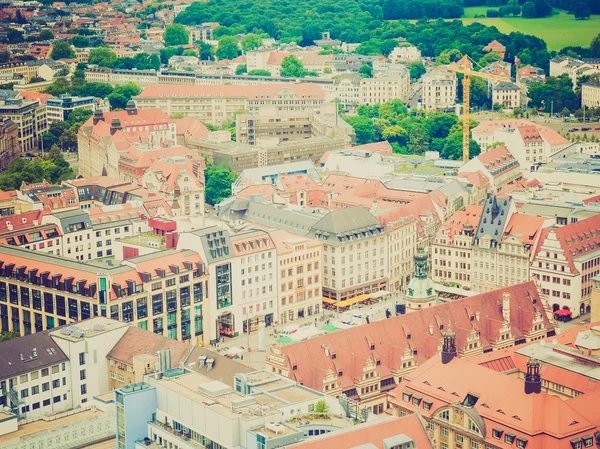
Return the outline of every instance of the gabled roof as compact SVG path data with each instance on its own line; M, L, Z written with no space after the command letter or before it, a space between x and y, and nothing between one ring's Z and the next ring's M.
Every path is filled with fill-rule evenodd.
M171 363L173 367L177 367L187 356L192 346L188 344L144 330L132 326L128 328L124 335L118 341L106 357L133 367L133 357L147 354L154 355L160 350L171 349Z
M309 236L321 240L325 240L331 243L337 242L339 234L351 234L356 231L366 231L370 233L378 232L377 230L382 227L378 220L366 209L361 206L357 206L331 211L320 220L314 224L309 232ZM316 237L317 233L321 235L321 238Z
M600 214L560 227L549 229L544 229L540 238L540 242L535 253L538 254L546 239L551 232L554 233L562 248L565 256L573 273L578 272L573 261L578 257L590 254L594 252L598 252L600 248Z
M337 378L344 390L351 389L362 375L362 370L368 359L380 361L375 368L383 378L390 377L392 369L397 369L402 366L401 358L407 350L413 353L417 365L421 364L438 353L443 335L449 325L456 333L456 342L459 353L468 347L471 330L479 333L484 350L491 349L492 343L498 340L503 321L502 304L504 292L510 294L510 327L515 338L519 339L531 331L535 316L541 316L548 331L555 329L548 320L534 283L531 281L420 310L416 313L401 315L364 325L353 327L281 347L282 352L290 371L291 378L319 391L323 391L323 382L330 368L335 374L342 370L343 374ZM335 358L325 352L324 347L328 347L330 354L335 354Z
M47 332L39 332L0 343L0 376L0 380L11 378L26 373L68 361L69 359Z

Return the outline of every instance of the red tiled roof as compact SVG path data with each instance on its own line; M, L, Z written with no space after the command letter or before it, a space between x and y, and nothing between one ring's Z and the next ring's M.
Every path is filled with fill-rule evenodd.
M417 313L407 314L368 324L354 327L282 347L281 350L290 369L289 377L321 392L328 368L336 372L344 371L338 380L344 390L351 389L362 376L362 370L367 358L379 360L378 372L384 377L389 375L391 369L401 367L401 358L406 350L419 350L414 357L419 365L436 354L443 335L449 324L455 331L457 347L460 354L468 345L468 338L472 329L480 334L480 342L486 350L499 338L503 320L501 303L505 292L510 293L510 325L516 340L531 331L535 315L540 313L548 330L554 329L547 318L534 283L530 281L421 310ZM336 354L336 358L328 357L323 349L325 345L329 347L329 351ZM476 312L479 312L480 320L476 320ZM296 370L291 370L292 365L296 365Z
M472 224L474 230L478 226L483 208L482 206L472 205L468 205L465 210L456 212L448 219L444 225L444 229L448 230L448 237L452 240L455 234L461 232L466 223Z
M159 350L171 349L171 363L173 367L176 367L182 362L193 347L185 343L135 327L130 327L110 351L106 357L133 367L133 357L140 355L156 355Z
M571 272L576 273L578 272L574 264L574 259L580 256L599 251L600 249L600 214L560 227L549 229L544 229L540 237L540 242L537 247L536 254L540 251L543 244L551 231L555 234L563 250L563 252L570 266Z
M442 364L441 357L436 356L426 362L407 375L402 382L392 393L396 398L393 402L411 410L417 408L403 400L403 392L409 392L428 400L432 399L435 404L428 410L418 408L422 415L427 417L438 411L440 407L451 404L461 403L469 393L478 397L475 408L487 428L500 427L506 432L512 432L529 440L528 446L537 449L554 449L571 447L568 440L585 432L592 433L600 423L600 414L584 409L600 399L600 391L582 395L585 400L579 401L575 398L564 400L556 396L544 392L537 394L525 394L523 380L471 363L465 359L455 358L447 364Z

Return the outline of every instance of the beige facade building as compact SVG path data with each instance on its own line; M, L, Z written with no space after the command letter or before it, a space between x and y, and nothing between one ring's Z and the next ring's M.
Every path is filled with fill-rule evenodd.
M277 265L279 272L279 324L284 324L299 319L314 315L318 315L321 311L322 300L321 291L321 265L323 244L315 240L302 237L281 230L269 233L277 248Z
M590 82L582 84L582 105L588 108L596 108L600 107L600 82L596 81L597 82Z
M389 283L388 272L388 237L385 228L368 210L361 206L357 206L331 211L311 227L308 236L323 243L323 295L325 302L332 304L364 294L369 294L388 289Z
M310 108L303 111L287 112L280 112L273 106L260 108L256 113L238 114L236 120L236 142L252 145L271 145L281 142L294 141L318 137L347 137L354 134L354 129L338 116L337 103L327 103L315 108Z
M46 106L38 101L25 101L20 98L5 100L3 105L0 105L0 116L6 117L13 121L18 127L18 139L20 150L23 153L32 151L38 148L42 135L46 133L48 128L48 124L46 112Z
M19 144L19 126L9 118L0 117L0 172L4 171L10 163L19 157L21 152Z
M422 108L429 111L445 110L455 107L456 99L457 81L455 73L442 70L435 70L426 74L421 77L423 87L422 100Z
M520 106L521 89L515 84L511 82L499 82L494 85L492 89L492 100L493 104L498 104L502 105L506 109L513 109Z
M432 278L435 282L446 284L455 284L461 287L471 287L472 253L472 246L476 229L479 223L482 211L482 206L469 205L464 211L455 212L438 232L432 245L432 268L431 272Z
M378 104L391 101L397 98L405 102L408 98L410 87L410 75L408 70L402 67L403 70L395 71L389 73L385 72L376 74L373 78L365 78L360 81L360 104L369 105Z
M243 110L253 113L263 106L273 106L280 112L287 112L300 111L322 104L325 100L325 94L321 87L316 84L266 84L250 86L228 85L202 85L186 86L178 85L174 86L158 85L147 86L135 100L137 107L143 109L159 108L169 115L182 113L186 116L199 118L203 122L218 126L225 121L235 119L236 113Z

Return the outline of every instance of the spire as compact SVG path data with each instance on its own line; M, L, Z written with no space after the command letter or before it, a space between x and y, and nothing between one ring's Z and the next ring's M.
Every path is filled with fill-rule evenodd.
M426 279L428 276L428 257L424 250L423 246L419 246L416 253L414 257L415 273L415 278L422 279Z
M456 335L454 331L449 328L445 333L443 338L442 357L442 363L445 364L449 363L457 354L455 339Z

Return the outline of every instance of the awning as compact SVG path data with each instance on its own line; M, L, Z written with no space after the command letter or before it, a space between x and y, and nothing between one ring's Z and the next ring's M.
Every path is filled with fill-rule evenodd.
M340 301L336 301L330 298L322 297L324 303L340 307L341 308L346 307L365 301L372 300L374 299L372 294L361 294L363 295L358 295L352 298Z
M565 309L561 309L554 312L554 315L563 316L571 316L572 314L573 313L569 310Z

